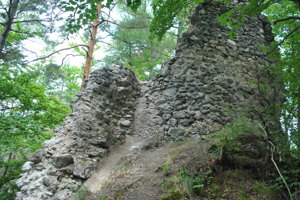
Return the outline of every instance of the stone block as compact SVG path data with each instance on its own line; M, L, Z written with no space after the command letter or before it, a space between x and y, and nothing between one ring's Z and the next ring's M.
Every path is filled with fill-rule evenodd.
M74 163L74 157L73 159L72 155L68 154L63 154L65 155L58 155L52 156L52 163L55 167L60 168L65 167L69 165Z

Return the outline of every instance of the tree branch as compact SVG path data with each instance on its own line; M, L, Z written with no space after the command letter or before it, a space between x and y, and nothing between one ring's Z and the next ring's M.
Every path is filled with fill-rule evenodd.
M64 63L65 59L69 56L77 57L80 56L84 56L82 55L76 55L72 54L68 54L65 56L64 57L62 60L62 61L60 65L61 67Z
M13 24L20 23L25 23L38 22L38 23L45 22L52 22L49 20L42 20L35 19L31 20L28 20L14 21Z
M273 23L275 25L279 22L287 21L292 19L299 20L300 20L300 17L290 17L286 18L277 20Z
M119 37L113 33L112 33L107 30L106 31L110 36L114 37L118 40L130 45L134 44L132 43L131 42L126 40Z
M33 54L35 54L36 57L38 57L38 54L35 52L28 49L23 46L20 47L23 49L25 50L23 51L27 51Z
M11 30L11 31L16 33L25 34L33 36L36 36L33 34L40 34L37 32L29 32L23 31L19 31L12 29Z
M277 49L283 42L295 32L300 28L300 26L297 27L284 37L284 39L280 42L269 52L263 57L265 57L269 55Z
M12 23L16 14L19 5L19 1L21 0L13 0L15 1L10 1L9 6L9 8L7 12L7 20L4 27L3 28L0 35L0 58L3 58L3 53L6 41L8 36L11 29Z
M83 44L78 44L80 45L76 45L71 47L65 48L55 51L50 54L46 56L35 59L31 61L28 62L31 63L29 62L34 62L36 61L45 59L50 57L55 54L59 53L59 52L72 49L78 47L84 47L88 48L88 46Z
M138 29L147 28L150 26L146 26L148 25L138 27L132 26L124 26L116 22L115 22L108 20L102 20L112 24L116 25L122 28L129 29Z

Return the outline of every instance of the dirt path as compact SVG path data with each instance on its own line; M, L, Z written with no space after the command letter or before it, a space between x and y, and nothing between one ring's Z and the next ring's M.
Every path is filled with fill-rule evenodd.
M119 166L121 162L122 158L123 158L130 154L138 148L137 144L140 144L144 139L131 136L127 136L125 141L122 145L114 146L107 157L100 163L98 168L92 173L91 177L87 180L85 184L88 189L93 193L97 192L101 189L102 185L108 181L108 179L112 174Z

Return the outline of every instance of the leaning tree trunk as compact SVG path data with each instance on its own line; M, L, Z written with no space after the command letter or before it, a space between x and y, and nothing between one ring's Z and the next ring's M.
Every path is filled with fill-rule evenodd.
M14 1L10 1L10 2L7 14L7 20L4 24L4 27L0 36L0 58L4 57L3 56L3 52L7 38L11 29L12 24L19 4L19 0L12 0Z
M93 23L91 31L91 36L89 41L88 50L86 58L86 64L85 62L83 77L81 87L81 91L85 90L88 78L89 78L91 68L92 60L94 49L96 43L96 39L98 26L100 22L99 18L101 10L101 1L97 6L97 13L96 18L93 22Z

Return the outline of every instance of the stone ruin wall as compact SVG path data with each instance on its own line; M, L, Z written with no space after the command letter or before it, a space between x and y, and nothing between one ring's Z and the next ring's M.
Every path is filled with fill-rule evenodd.
M65 121L64 125L56 130L56 135L49 140L43 143L43 149L37 151L23 167L24 174L16 183L21 189L16 198L18 200L40 200L53 199L57 200L70 199L74 191L78 190L96 167L107 154L110 146L122 142L127 134L131 134L131 128L133 121L136 97L137 97L139 84L133 72L122 67L114 66L106 69L94 71L91 75L87 87L85 91L77 95L77 99L72 105L73 112Z
M223 6L216 2L200 4L191 18L193 29L184 33L176 48L176 56L164 66L163 72L141 86L141 96L138 100L135 118L136 129L140 132L147 131L166 140L181 140L187 137L197 137L217 130L237 117L248 116L258 118L257 114L261 108L265 108L267 101L263 99L262 95L271 98L275 95L270 94L265 95L265 91L259 90L257 82L272 84L272 78L264 66L271 64L264 58L265 52L260 51L257 47L269 44L272 40L271 28L265 16L261 16L253 18L246 17L244 27L237 31L236 37L231 39L228 34L231 28L221 26L216 18L235 6ZM279 96L275 101L280 102ZM249 108L253 113L248 113Z
M86 91L79 94L77 100L72 104L73 112L66 120L63 126L56 130L56 135L43 144L43 149L37 151L23 167L24 173L17 183L21 190L17 195L16 200L32 200L49 199L54 200L69 199L76 190L83 185L97 165L101 165L102 158L108 154L111 147L122 143L127 134L146 138L155 137L158 141L181 140L192 137L202 137L221 128L234 119L245 114L247 110L252 109L249 116L254 116L259 109L266 106L266 102L262 97L257 87L256 82L272 83L269 72L263 66L271 64L263 57L264 53L256 47L268 44L272 39L270 26L264 17L246 18L245 26L238 31L236 37L231 40L228 36L229 27L222 27L217 20L218 16L234 6L225 6L216 2L206 2L196 8L195 12L191 19L193 29L183 34L177 45L176 56L163 66L163 72L145 83L139 83L131 71L121 66L114 66L101 70L96 70L91 74Z

